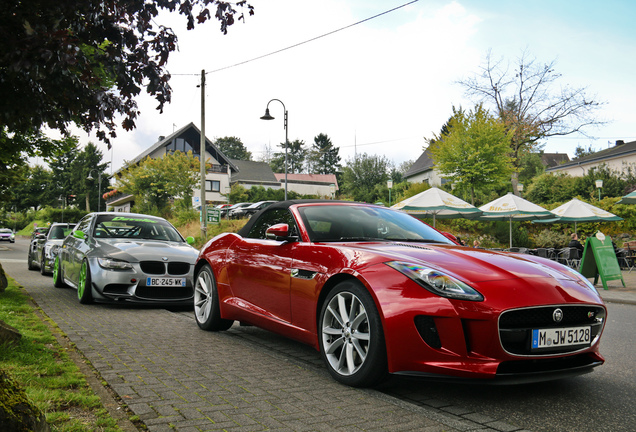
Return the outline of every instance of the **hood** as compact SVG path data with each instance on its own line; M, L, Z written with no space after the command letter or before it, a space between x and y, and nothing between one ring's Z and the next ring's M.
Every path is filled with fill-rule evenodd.
M496 252L451 245L394 242L392 243L370 243L350 245L359 251L364 251L375 258L368 258L366 263L371 264L393 260L429 266L445 272L467 283L492 300L518 296L526 301L530 300L535 304L575 301L603 303L598 293L586 279L576 271L553 261L532 255L502 252ZM505 297L500 296L505 292Z
M187 262L194 264L198 256L198 251L194 248L186 243L151 240L100 239L96 241L96 244L91 253L95 257L108 257L122 260L130 262L149 261L161 260L164 256L170 261L176 261Z

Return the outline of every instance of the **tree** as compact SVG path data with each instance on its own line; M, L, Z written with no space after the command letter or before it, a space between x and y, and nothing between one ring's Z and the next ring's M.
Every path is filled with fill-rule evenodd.
M55 194L61 201L64 207L69 201L69 196L78 194L81 189L79 182L86 180L81 180L82 174L75 171L76 166L72 165L79 152L79 145L77 137L68 137L69 143L66 151L59 153L55 156L47 159L47 162L52 172L52 184L50 185Z
M457 110L453 107L453 115L450 121L450 132L429 146L437 169L448 178L453 181L459 186L469 189L471 197L471 204L475 204L475 188L498 183L507 178L512 170L509 154L510 133L506 133L506 128L504 124L490 115L480 104L472 111L467 113L461 109Z
M596 151L590 144L587 148L579 145L578 144L575 150L574 158L576 159L596 153Z
M88 131L96 129L98 137L108 143L110 138L115 136L115 119L121 117L124 129L131 130L139 113L135 100L143 88L157 100L160 112L171 97L170 76L165 67L170 54L177 49L177 38L172 29L157 22L160 10L178 13L186 18L188 30L214 17L220 23L223 34L235 20L245 18L235 7L253 14L253 8L243 0L234 3L218 0L164 0L144 1L116 0L105 2L101 0L69 0L54 2L6 2L0 10L0 107L0 122L4 133L36 134L44 125L67 134L69 124L74 123Z
M199 159L193 156L192 152L185 153L178 151L156 159L148 157L138 164L125 168L116 179L116 189L135 196L135 204L136 210L142 213L162 213L166 211L171 198L181 199L189 209L192 204L193 189L200 180L199 174L200 164Z
M78 202L83 199L86 207L86 211L90 212L92 207L96 211L98 207L105 208L98 204L99 200L103 200L99 193L99 180L101 174L101 191L107 190L110 183L109 177L105 172L109 162L101 163L103 158L103 154L93 143L89 142L78 154L72 164L73 168L73 172L78 174L77 183Z
M376 155L371 156L364 153L356 158L348 160L342 172L342 180L340 184L341 193L349 196L356 201L367 202L375 202L379 199L384 199L386 188L386 183L389 177L389 170L391 166L391 162L385 157Z
M339 155L339 148L333 146L330 138L325 134L321 133L314 138L314 142L308 154L308 163L311 167L307 170L315 174L334 174L336 171L341 159Z
M301 140L296 140L289 143L287 150L287 173L302 173L305 165L307 151L304 147L305 142ZM276 152L270 163L270 167L274 172L281 173L285 171L285 143L281 143L279 147L283 148L283 152Z
M467 94L492 107L513 135L510 141L511 156L514 167L511 178L514 193L518 194L517 184L522 151L538 151L540 140L548 137L568 135L578 132L585 135L588 127L603 124L593 116L602 103L589 98L585 88L556 87L561 75L555 71L555 61L545 64L537 63L535 59L523 51L514 68L510 68L509 63L502 60L494 60L489 51L485 63L477 75L458 82L464 87Z
M14 195L10 201L8 207L20 211L28 210L32 208L36 210L47 205L53 205L57 202L54 190L51 188L52 180L52 176L51 171L40 165L32 167L24 164L24 169L25 175L23 181L15 185L13 189Z
M229 158L233 159L244 160L248 161L252 160L252 154L246 148L240 139L236 137L225 137L221 138L217 138L214 143L214 144L223 154Z
M42 134L31 131L27 133L10 133L6 127L0 125L0 202L7 202L13 198L16 190L16 186L26 180L27 166L29 157L41 157L46 158L70 150L75 144L73 139L69 137L60 140L56 140L46 137Z

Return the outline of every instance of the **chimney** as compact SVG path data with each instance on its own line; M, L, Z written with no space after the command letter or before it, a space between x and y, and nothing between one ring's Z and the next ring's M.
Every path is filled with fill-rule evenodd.
M158 140L159 142L164 140L165 138L165 136L164 135L160 135L158 138Z
M624 140L617 140L616 142L616 146L622 145L624 144Z

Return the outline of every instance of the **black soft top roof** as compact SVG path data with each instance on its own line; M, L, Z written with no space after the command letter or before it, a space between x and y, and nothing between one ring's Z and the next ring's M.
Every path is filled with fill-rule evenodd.
M347 201L332 200L320 199L303 199L301 200L295 200L279 201L274 203L254 214L248 221L237 233L239 235L243 237L247 236L251 229L261 213L266 211L270 211L274 209L288 209L290 206L300 204L327 203L344 203L353 204L357 202Z

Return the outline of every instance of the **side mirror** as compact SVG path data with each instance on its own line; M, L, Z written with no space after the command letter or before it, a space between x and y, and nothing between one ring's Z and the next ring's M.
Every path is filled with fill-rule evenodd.
M298 239L296 236L289 236L289 228L288 224L280 223L281 224L276 224L269 227L266 231L266 238L279 241L294 241Z
M194 244L195 240L194 237L190 236L189 236L185 239L186 241L186 243L190 245Z
M39 239L44 239L46 238L46 234L36 234L36 238Z
M86 237L84 232L80 230L76 230L78 231L73 231L73 234L72 232L73 237L83 240L86 238L84 237Z

